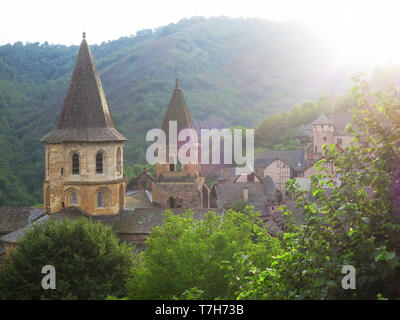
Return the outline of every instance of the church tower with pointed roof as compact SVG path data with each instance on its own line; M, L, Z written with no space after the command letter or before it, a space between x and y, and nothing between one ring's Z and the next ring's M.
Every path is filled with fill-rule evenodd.
M166 163L156 163L156 178L152 185L152 200L165 208L209 208L209 189L205 183L204 177L201 177L201 166L199 162L193 163L181 164L177 156L181 146L188 142L178 142L176 137L170 136L170 126L176 123L176 131L177 135L185 129L194 129L193 123L182 90L179 85L178 79L176 79L176 84L171 97L161 129L163 130L166 136ZM170 140L175 139L176 147L176 152L169 150ZM195 144L198 151L200 151L199 144L197 140L197 136L191 136L190 141Z
M127 139L117 130L108 106L98 73L95 66L92 55L87 43L84 32L75 66L57 126L40 140L45 143L46 171L43 185L44 197L44 206L47 213L51 214L68 207L76 207L89 215L116 214L125 206L125 188L126 182L123 176L123 153L124 143Z

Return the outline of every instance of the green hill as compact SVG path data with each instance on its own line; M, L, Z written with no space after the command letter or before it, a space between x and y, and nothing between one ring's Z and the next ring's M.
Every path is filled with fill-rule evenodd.
M347 75L339 74L332 68L328 50L320 39L305 25L293 23L278 23L255 19L202 18L196 17L153 30L142 30L134 36L91 46L92 51L114 119L119 129L129 140L126 145L125 164L145 163L145 135L147 130L160 126L177 76L197 127L228 127L238 125L255 126L268 115L286 110L299 101L317 98L322 92L338 92L347 86ZM38 139L56 125L79 47L33 43L26 44L16 43L12 45L0 46L0 205L29 205L42 201L41 185L44 174L44 149Z

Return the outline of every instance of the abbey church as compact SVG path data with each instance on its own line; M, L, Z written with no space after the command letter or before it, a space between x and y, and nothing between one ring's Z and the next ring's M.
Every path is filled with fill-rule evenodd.
M43 184L44 206L47 213L51 214L57 212L66 207L76 207L89 215L105 215L116 214L125 207L125 198L126 182L123 175L123 150L126 139L117 129L110 113L100 79L85 37L81 44L73 74L57 126L40 140L45 143L46 171L46 177ZM156 164L157 175L153 188L153 201L166 208L208 208L208 189L204 182L204 178L200 177L200 164L189 164L178 167L176 159L171 159L166 149L168 164ZM185 128L194 129L192 121L182 91L177 82L161 128L167 133L168 144L169 121L177 121L178 132Z
M223 169L217 182L209 188L206 184L201 165L197 163L180 164L175 154L168 149L170 122L176 121L178 134L182 129L195 129L181 88L177 79L161 128L166 135L166 163L156 163L156 173L154 177L144 172L128 183L124 176L124 144L129 142L117 129L110 112L96 67L84 34L72 76L56 127L40 139L45 145L45 178L43 182L43 208L11 207L0 207L0 260L16 247L19 240L32 225L51 219L55 220L85 218L111 226L121 240L135 244L138 249L143 249L146 238L153 228L162 223L162 214L167 208L179 214L191 209L196 219L203 219L209 210L221 215L238 201L244 201L261 213L261 219L273 229L280 202L278 192L286 202L285 181L295 177L308 184L314 163L321 155L321 146L331 140L340 148L344 148L348 138L344 132L345 118L337 122L325 116L319 117L310 127L315 140L308 150L300 150L280 152L265 152L255 159L255 167L249 175L235 176L233 167Z
M157 173L152 184L152 199L150 205L131 210L126 207L126 181L123 170L124 166L123 159L124 144L127 140L117 129L111 115L95 64L84 34L70 83L57 126L40 140L45 143L45 179L43 183L44 204L43 209L3 207L0 211L0 237L7 255L7 248L15 247L25 228L29 228L33 224L50 218L59 219L74 219L82 216L113 226L117 234L124 240L136 243L144 241L145 237L155 225L161 224L162 213L167 207L179 212L192 207L197 218L202 218L209 209L209 190L201 173L201 165L191 163L184 165L169 156L170 152L167 147L167 164L156 164ZM178 132L185 128L193 129L193 123L181 89L177 80L161 129L169 133L169 121L176 121ZM7 222L3 228L1 221ZM223 211L215 210L218 214Z

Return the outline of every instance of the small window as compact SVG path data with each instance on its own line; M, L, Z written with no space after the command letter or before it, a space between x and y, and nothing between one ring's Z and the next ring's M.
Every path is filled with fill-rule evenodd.
M326 143L327 140L327 137L323 137L323 139Z
M72 159L72 174L79 174L79 155L77 154L73 154Z
M103 207L103 194L102 192L98 192L98 200L97 198L98 202L98 206L99 208Z
M147 181L142 181L142 184L145 189L147 186Z
M340 145L342 144L342 139L340 138L337 139L337 144Z
M121 149L119 148L117 149L116 160L116 165L117 173L121 174L121 166L122 168L121 162L122 164Z
M61 168L60 173L62 176L64 173L64 168Z
M103 154L100 152L96 154L96 173L102 174L103 172Z

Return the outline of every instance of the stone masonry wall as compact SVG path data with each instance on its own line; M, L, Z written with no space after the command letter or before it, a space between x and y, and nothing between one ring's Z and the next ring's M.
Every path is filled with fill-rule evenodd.
M123 176L123 142L107 142L97 143L83 142L81 143L47 144L45 149L46 161L46 179L43 184L45 209L50 213L57 212L65 206L73 205L68 200L68 194L74 191L77 195L78 201L77 207L89 214L115 214L119 212L121 206L125 207L125 180ZM96 155L100 150L103 154L103 173L96 173ZM72 155L76 153L79 155L79 174L72 174ZM97 208L97 194L100 190L104 191L105 206L101 208ZM119 147L121 152L120 165L118 166L117 159L117 151ZM119 172L117 167L121 167Z

